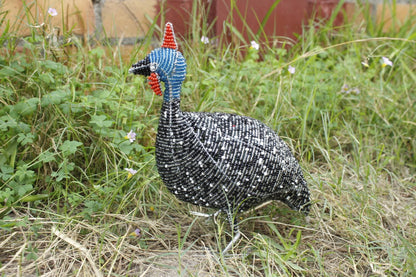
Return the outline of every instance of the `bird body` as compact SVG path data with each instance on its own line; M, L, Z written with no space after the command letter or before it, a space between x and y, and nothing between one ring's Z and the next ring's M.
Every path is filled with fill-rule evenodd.
M231 206L233 210L237 209L241 211L271 199L282 201L294 209L299 209L309 201L308 196L308 191L300 168L286 144L278 137L274 131L259 121L252 118L233 114L217 113L203 113L182 112L179 108L180 101L175 99L163 103L160 118L156 144L156 161L159 173L162 179L170 191L179 199L196 205L226 210Z
M154 50L144 59L133 65L129 72L148 76L149 83L156 94L161 95L160 81L165 83L165 88L156 141L156 162L159 173L165 185L178 199L200 206L218 209L227 213L231 224L234 225L233 212L245 210L269 200L280 200L293 209L309 213L310 197L308 188L300 167L289 148L271 128L253 118L233 114L219 113L191 112L180 111L180 98L181 86L186 74L186 61L178 50L171 23L167 23L162 47ZM226 249L227 250L236 239L237 235Z

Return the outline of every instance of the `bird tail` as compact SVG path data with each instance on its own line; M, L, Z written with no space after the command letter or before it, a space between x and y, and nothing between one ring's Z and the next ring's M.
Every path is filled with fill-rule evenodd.
M305 215L309 215L311 205L310 194L306 181L302 178L299 183L289 185L290 189L284 193L279 193L279 198L274 200L279 200L288 205L292 209L304 213Z

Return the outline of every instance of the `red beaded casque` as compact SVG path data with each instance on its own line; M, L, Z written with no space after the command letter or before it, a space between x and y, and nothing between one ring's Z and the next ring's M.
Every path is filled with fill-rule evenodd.
M177 50L177 45L174 34L172 25L171 23L167 23L165 29L165 31L163 43L161 47L165 48L169 48Z

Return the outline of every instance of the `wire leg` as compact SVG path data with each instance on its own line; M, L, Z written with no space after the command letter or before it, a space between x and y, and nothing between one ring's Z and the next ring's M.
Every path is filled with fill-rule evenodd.
M197 216L206 217L212 217L215 224L217 224L217 220L216 219L219 213L221 213L222 210L221 209L217 211L217 212L209 214L205 213L202 213L194 211L190 211L190 214Z
M206 217L213 217L215 218L221 211L222 210L218 210L217 212L210 214L197 212L195 211L190 211L190 214L197 216Z
M233 238L223 251L222 254L225 255L235 242L239 239L241 234L239 230L236 230L235 235Z
M233 218L233 215L231 211L227 211L227 214L229 222L234 233L234 237L233 238L228 244L223 251L222 254L225 255L232 246L234 243L238 241L241 235L238 224L237 220Z
M233 244L237 242L239 239L241 235L238 224L237 220L233 218L233 214L231 211L227 210L227 218L229 222L234 235L232 239L224 249L222 253L224 255L232 248ZM217 224L216 219L217 215L222 211L221 209L217 211L217 212L209 214L205 213L202 213L194 211L190 211L190 214L197 216L206 217L211 217L213 218L215 223Z

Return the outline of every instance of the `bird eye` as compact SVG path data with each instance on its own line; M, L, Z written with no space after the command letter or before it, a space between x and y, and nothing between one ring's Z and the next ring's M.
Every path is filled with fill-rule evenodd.
M157 68L157 64L155 63L151 63L150 66L150 70L151 72L155 72Z

